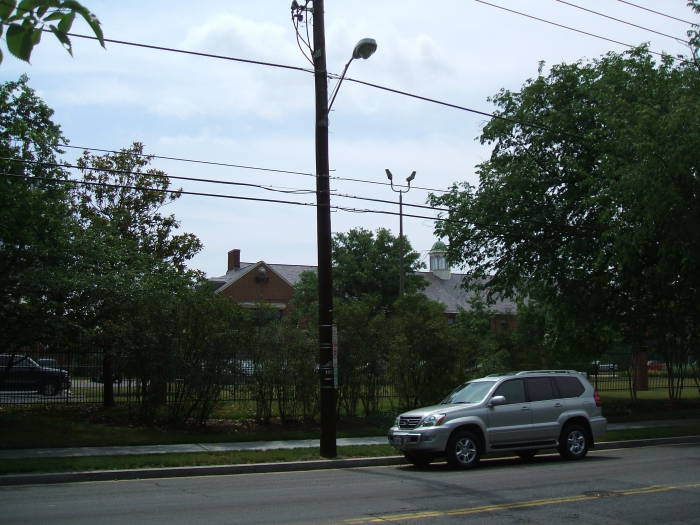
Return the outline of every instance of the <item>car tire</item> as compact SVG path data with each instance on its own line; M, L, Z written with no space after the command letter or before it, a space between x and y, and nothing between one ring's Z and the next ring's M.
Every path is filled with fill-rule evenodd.
M457 431L449 438L446 450L446 458L450 467L457 469L470 469L475 467L479 462L481 454L480 440L470 431Z
M39 394L46 396L54 396L58 395L61 389L60 389L59 385L54 382L48 382L41 385L39 389Z
M589 434L586 428L578 424L569 424L564 427L560 436L558 451L563 458L571 460L581 459L586 456L590 446Z
M522 461L527 462L532 461L535 456L539 451L537 450L525 450L517 453L517 454L520 458Z
M410 453L406 452L408 453L404 453L406 460L414 466L419 468L428 466L433 460L432 456L426 454L416 453Z

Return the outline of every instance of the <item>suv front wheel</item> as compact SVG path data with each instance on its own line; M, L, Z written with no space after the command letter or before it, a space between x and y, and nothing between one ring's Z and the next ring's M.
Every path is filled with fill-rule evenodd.
M589 448L589 439L587 430L582 426L578 424L568 424L563 430L560 437L558 450L561 456L566 459L580 459L586 456Z
M479 441L474 434L468 431L457 431L449 439L446 450L446 458L448 463L452 468L465 469L469 469L474 467L478 464L481 454Z

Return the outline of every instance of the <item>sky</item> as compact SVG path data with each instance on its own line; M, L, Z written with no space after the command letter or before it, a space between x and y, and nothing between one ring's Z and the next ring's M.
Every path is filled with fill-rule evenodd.
M192 192L307 203L299 205L219 197L185 195L161 210L178 218L181 231L195 233L205 246L189 263L212 278L227 272L227 251L240 248L242 261L316 265L316 241L314 115L314 77L307 72L110 43L103 49L95 41L73 38L73 58L48 33L33 53L31 65L15 59L3 48L0 81L14 80L26 72L31 86L55 112L54 119L71 143L64 157L70 163L86 148L117 150L141 141L150 155L209 162L190 162L153 158L151 166L177 177L204 178L238 185L173 180L171 188ZM594 59L610 51L619 52L648 41L651 51L688 55L687 47L671 37L685 38L691 23L700 20L681 0L605 0L488 0L445 0L435 3L401 0L354 2L325 0L327 63L329 72L340 74L360 38L374 38L379 46L372 58L352 61L346 77L487 113L496 109L487 99L503 89L517 91L527 79L536 77L540 61L552 65ZM329 144L332 204L345 209L332 212L332 232L386 228L399 235L398 196L387 183L386 168L400 184L415 170L411 189L403 196L404 212L426 218L404 217L404 234L425 262L434 241L434 211L406 205L425 205L428 192L441 193L458 181L477 185L476 166L489 158L490 149L477 140L489 117L397 94L345 80L330 113ZM105 37L109 39L312 69L297 43L290 15L291 0L201 0L195 3L175 0L81 0L100 19ZM90 34L87 24L76 22L73 33ZM574 7L579 6L642 27L636 27ZM676 20L641 9L645 7L683 20ZM392 201L388 203L361 200L356 197ZM573 29L620 42L611 42Z

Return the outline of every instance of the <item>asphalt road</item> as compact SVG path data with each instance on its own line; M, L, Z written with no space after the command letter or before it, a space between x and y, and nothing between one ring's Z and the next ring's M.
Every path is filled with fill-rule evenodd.
M44 523L80 525L85 524L208 524L379 523L434 524L453 523L650 524L700 523L700 445L673 445L592 452L585 461L566 462L553 455L540 457L528 465L511 458L484 461L479 469L466 472L450 471L441 463L422 469L401 466L301 472L25 486L0 488L0 520L4 525Z

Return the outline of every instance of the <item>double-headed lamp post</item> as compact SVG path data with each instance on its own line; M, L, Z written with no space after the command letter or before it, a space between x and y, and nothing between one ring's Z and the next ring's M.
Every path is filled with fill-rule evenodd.
M400 224L400 230L399 234L400 244L400 260L399 283L399 296L403 296L404 292L405 273L404 270L404 257L405 247L403 231L402 195L410 190L411 181L415 178L416 173L414 170L406 179L407 184L406 189L401 189L401 187L395 187L393 183L393 176L389 169L385 169L386 174L391 184L391 189L399 194Z
M366 59L376 51L377 45L373 39L361 39L355 47L351 58L345 66L329 104L328 94L323 0L313 0L313 59L315 78L315 118L317 231L318 285L319 313L319 360L321 433L320 438L320 452L323 457L332 458L337 455L336 440L336 405L337 389L333 347L332 247L331 216L330 201L328 139L328 114L346 72L353 59L361 58Z

